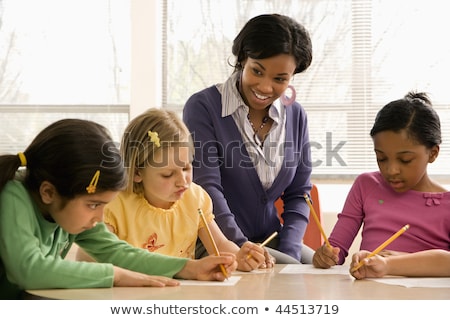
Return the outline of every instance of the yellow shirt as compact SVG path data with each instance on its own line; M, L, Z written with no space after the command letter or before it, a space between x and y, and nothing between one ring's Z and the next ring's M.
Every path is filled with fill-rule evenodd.
M105 206L104 215L104 222L114 227L114 233L121 239L126 241L134 246L162 254L179 257L195 258L195 248L199 229L204 226L197 209L201 208L208 222L214 219L211 199L205 190L193 182L190 187L170 209L163 209L151 206L143 196L132 193L121 192L116 198Z

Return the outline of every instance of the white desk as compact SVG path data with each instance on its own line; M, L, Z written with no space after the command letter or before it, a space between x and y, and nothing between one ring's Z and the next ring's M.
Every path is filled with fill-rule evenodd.
M183 285L176 287L152 288L125 288L121 287L90 289L28 290L29 298L34 299L48 299L105 300L109 299L116 300L230 300L238 299L243 300L351 300L355 299L384 300L450 300L450 288L411 288L395 285L389 285L367 280L355 280L348 274L284 274L279 272L286 265L276 265L275 269L261 273L240 273L236 275L243 277L233 286L215 286L197 285L193 286ZM346 265L339 267L349 269Z

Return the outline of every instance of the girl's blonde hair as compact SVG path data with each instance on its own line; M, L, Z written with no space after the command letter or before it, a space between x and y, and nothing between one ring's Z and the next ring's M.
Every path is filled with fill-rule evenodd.
M157 152L166 150L170 147L189 147L192 159L194 152L194 145L189 131L185 124L175 112L163 109L151 108L132 120L126 128L122 140L120 150L127 173L128 184L126 189L128 192L143 193L143 187L141 183L134 182L134 176L138 170L150 166L164 166L164 163L155 163L154 157Z

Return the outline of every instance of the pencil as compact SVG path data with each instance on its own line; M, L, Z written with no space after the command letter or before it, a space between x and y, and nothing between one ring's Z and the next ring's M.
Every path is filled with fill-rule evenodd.
M304 196L305 200L307 203L310 209L310 213L311 213L323 237L326 244L330 249L331 247L331 246L327 237L320 222L319 218L316 212L315 211L314 207L313 207L308 195L305 192Z
M199 207L198 212L199 214L202 219L209 237L212 244L214 248L215 252L217 256L220 256L220 254L217 246L212 235L205 217L201 209ZM220 268L223 274L227 279L228 277L228 275L224 266L222 265L224 264L220 264Z
M377 254L381 251L388 245L392 242L407 230L409 229L409 224L407 224L404 226L398 231L394 234L388 239L384 242L366 257L365 259L372 257ZM351 269L351 273L357 270L362 266L364 265L364 259L359 262L357 266L356 266Z
M275 231L273 234L272 234L265 240L260 244L259 243L259 247L263 247L269 243L269 242L279 233Z
M263 247L269 243L269 242L279 233L275 231L273 234L272 234L265 240L260 244L259 243L259 247ZM248 259L252 256L250 253L247 255L247 259Z

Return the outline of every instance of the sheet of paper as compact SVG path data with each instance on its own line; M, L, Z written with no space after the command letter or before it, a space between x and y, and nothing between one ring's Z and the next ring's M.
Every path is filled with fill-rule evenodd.
M239 276L231 276L226 280L222 282L220 281L208 281L188 280L179 280L181 286L233 286L242 278Z
M366 278L369 280L385 284L402 286L410 288L413 287L440 288L450 288L450 278L440 277L428 277L424 278L408 277L386 277L382 278Z
M270 273L274 272L274 269L270 268L266 269L255 269L251 271L248 272L244 271L235 271L234 270L233 275L240 275L257 274L261 274Z
M311 264L288 264L278 273L283 274L323 274L335 274L350 275L349 270L349 266L345 266L340 265L338 266L334 266L328 269L322 269L316 268Z

